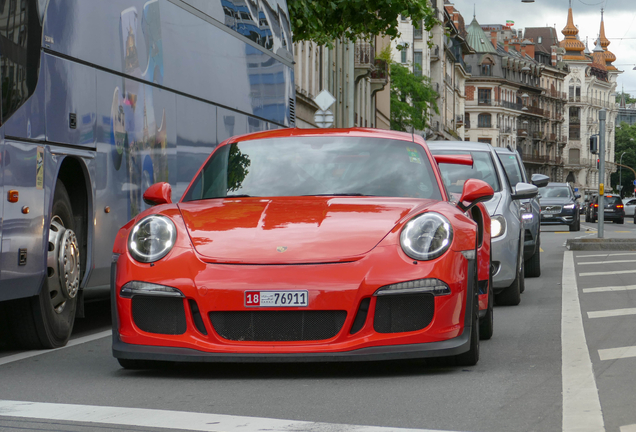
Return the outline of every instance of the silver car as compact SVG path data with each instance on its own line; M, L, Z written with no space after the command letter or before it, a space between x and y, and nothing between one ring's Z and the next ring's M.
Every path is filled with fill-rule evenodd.
M470 178L476 178L486 182L496 191L492 199L484 203L491 217L492 259L491 270L493 277L493 288L496 303L500 305L516 305L520 303L520 294L525 288L524 269L524 227L521 215L521 206L519 200L532 198L538 194L538 187L524 182L517 183L515 187L511 186L493 147L485 143L437 141L439 142L426 142L433 155L448 154L470 154L474 161L472 167L459 165L439 164L448 193L455 194L461 193L464 182Z
M541 206L537 197L520 201L521 207L521 214L524 227L524 271L525 277L538 277L541 275L540 256L540 236ZM550 179L548 176L536 173L532 174L531 181L528 182L528 178L524 165L518 152L509 148L495 147L495 151L507 175L510 185L514 187L520 182L530 183L540 188L547 186Z

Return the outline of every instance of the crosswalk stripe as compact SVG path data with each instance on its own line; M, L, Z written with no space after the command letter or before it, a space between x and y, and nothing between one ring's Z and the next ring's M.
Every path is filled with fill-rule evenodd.
M633 425L629 425L620 427L620 432L636 432L636 424L631 424Z
M428 429L415 429L345 425L265 418L228 415L151 409L48 403L0 400L0 416L49 420L103 424L127 426L214 432L252 432L263 431L276 432L303 431L322 432L343 431L348 430L358 432L442 432Z
M630 346L626 347L623 347L607 349L598 350L600 360L612 360L636 357L636 346Z
M599 272L595 272L579 273L579 277L600 276L604 275L608 275L627 274L636 273L636 270L624 270L620 271L613 271Z
M611 253L599 254L581 255L577 255L576 258L585 258L598 257L619 256L636 256L636 253L632 252L627 252L623 253Z
M581 265L588 265L607 264L628 263L636 263L636 260L615 260L613 261L605 261L585 262L579 262L576 264Z
M614 292L625 291L636 290L636 285L629 285L627 286L617 286L607 287L589 288L585 288L581 291L584 293L589 293L610 292Z
M624 308L622 309L607 310L601 311L596 311L588 312L588 318L594 318L611 317L631 315L636 315L636 308Z

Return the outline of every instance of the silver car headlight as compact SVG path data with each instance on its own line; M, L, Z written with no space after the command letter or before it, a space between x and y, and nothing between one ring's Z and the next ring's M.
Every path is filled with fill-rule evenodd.
M401 246L404 252L411 258L422 261L435 259L445 253L451 245L453 237L453 230L451 224L445 217L438 213L432 212L428 212L412 218L403 228L400 237Z
M500 215L496 215L491 218L491 238L496 238L501 236L505 233L506 225L506 221L504 217Z
M176 239L176 228L173 222L167 217L159 215L152 215L141 219L132 229L128 241L128 249L132 257L139 262L148 263L157 261L165 256L171 250L175 243Z

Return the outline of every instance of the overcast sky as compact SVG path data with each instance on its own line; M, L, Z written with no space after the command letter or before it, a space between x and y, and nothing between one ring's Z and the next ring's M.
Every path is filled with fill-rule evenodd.
M609 50L618 57L614 65L620 70L624 71L618 78L618 92L624 86L625 92L636 95L636 70L632 70L636 65L636 0L572 0L574 20L579 29L579 36L583 43L588 36L590 50L594 50L594 42L600 32L601 8L605 9L604 19L606 35L610 42ZM507 19L515 22L515 29L547 26L556 27L560 40L564 38L561 32L567 22L569 0L537 0L533 3L523 3L519 0L450 0L463 16L467 25L472 21L474 6L476 10L476 18L480 24L505 24Z

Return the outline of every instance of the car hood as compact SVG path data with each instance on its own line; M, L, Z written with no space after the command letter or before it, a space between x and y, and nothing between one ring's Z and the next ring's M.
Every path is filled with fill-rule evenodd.
M574 203L575 202L570 199L566 198L541 198L539 201L541 206L550 205L566 205Z
M276 198L215 199L182 203L178 205L194 248L206 261L250 264L317 263L346 261L359 257L374 248L395 226L405 216L415 209L431 205L438 201L403 198L346 197L282 197Z

